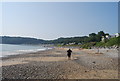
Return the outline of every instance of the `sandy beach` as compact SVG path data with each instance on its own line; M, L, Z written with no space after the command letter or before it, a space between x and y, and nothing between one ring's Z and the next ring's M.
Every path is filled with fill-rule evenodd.
M100 54L97 53L97 49L80 49L76 48L72 49L72 56L71 60L68 60L66 50L67 52L68 48L53 48L55 49L50 49L45 51L41 51L33 53L23 54L18 55L14 55L7 57L1 58L2 60L2 64L0 67L2 67L2 78L4 79L8 78L6 79L118 79L118 54L117 50L113 50L109 49L110 50L105 49L101 49L100 52Z

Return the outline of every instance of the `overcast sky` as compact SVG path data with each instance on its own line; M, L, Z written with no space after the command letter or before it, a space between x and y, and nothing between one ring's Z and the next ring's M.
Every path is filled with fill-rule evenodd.
M2 33L1 35L15 36L34 37L42 39L55 39L61 37L82 36L87 35L93 32L96 33L99 31L103 31L107 33L113 34L118 32L118 3L116 2L4 2L6 3L2 3ZM1 7L0 9L1 11Z

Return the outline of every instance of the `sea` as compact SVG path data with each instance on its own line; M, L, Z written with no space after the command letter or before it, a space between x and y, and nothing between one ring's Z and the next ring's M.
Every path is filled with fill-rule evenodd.
M45 47L41 45L20 45L6 44L0 44L0 57L6 57L10 55L24 54L30 53L33 52L41 51L50 49L52 48Z

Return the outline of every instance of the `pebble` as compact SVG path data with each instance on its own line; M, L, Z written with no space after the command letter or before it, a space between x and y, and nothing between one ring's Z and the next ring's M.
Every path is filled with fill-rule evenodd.
M95 64L97 62L94 61L93 63Z
M86 70L85 72L87 72Z

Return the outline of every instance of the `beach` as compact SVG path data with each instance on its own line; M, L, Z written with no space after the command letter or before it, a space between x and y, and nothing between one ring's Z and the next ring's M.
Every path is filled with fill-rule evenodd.
M68 48L59 48L57 47L55 48L43 51L40 51L32 53L16 55L12 55L7 57L2 57L2 64L0 67L2 67L2 78L5 79L118 79L118 51L114 49L100 49L100 53L97 53L97 49L85 49L73 48L72 51L72 56L71 60L68 60L67 56L67 52Z

